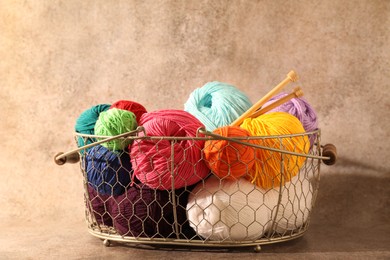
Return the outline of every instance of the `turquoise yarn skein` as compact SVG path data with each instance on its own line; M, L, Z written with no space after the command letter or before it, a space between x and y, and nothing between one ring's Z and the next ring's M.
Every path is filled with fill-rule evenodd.
M208 131L212 131L217 128L228 125L238 118L242 114L250 108L252 104L248 97L244 93L234 86L229 84L216 81L209 82L202 87L196 89L190 94L189 98L184 105L184 110L190 113L203 123Z
M94 128L95 128L96 121L98 120L100 113L109 109L110 108L110 104L99 104L91 107L83 111L77 119L76 122L75 126L75 130L77 133L93 135L95 134ZM96 141L95 139L91 138L83 139L85 138L79 137L77 139L77 143L78 147L80 147L91 143Z
M135 130L138 125L136 119L135 113L125 110L112 108L108 110L101 113L95 125L95 134L101 136L114 136ZM102 145L112 151L125 150L132 140L126 139L116 139L106 142L102 143Z

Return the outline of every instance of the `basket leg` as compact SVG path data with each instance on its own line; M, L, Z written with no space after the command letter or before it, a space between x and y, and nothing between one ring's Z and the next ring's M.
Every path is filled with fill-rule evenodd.
M103 245L107 247L109 247L111 245L111 241L107 239L106 238L103 242Z
M257 253L261 252L261 246L260 245L256 245L254 248L254 252Z

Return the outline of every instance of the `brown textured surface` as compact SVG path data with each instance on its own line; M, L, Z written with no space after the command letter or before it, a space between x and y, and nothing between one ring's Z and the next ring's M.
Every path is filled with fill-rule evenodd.
M286 252L290 249L296 258L317 252L324 257L333 256L330 241L335 241L334 257L342 256L343 250L356 253L347 255L359 257L359 252L377 252L378 257L388 257L388 246L383 246L389 236L388 220L381 218L388 207L389 189L380 182L390 173L389 110L390 38L390 2L385 0L321 1L67 1L15 1L0 2L0 99L2 148L0 159L0 199L2 208L0 212L1 244L0 249L7 257L44 258L58 253L65 258L79 258L81 250L88 257L134 254L155 255L156 251L141 252L120 248L102 248L101 244L87 234L83 222L82 181L77 165L56 166L53 162L54 153L75 148L72 133L75 120L84 109L99 103L112 103L120 99L130 99L143 104L149 111L166 108L181 109L192 90L208 81L217 80L233 84L247 93L254 103L280 81L293 68L300 76L299 84L304 90L306 99L313 105L319 115L323 143L330 142L338 146L339 163L333 167L322 166L322 173L340 177L349 192L344 192L337 178L328 177L329 189L320 189L321 196L334 198L318 204L313 220L313 228L302 240L271 248ZM364 222L372 218L373 226L366 226L372 239L364 240ZM368 175L383 191L378 193L375 186L364 187ZM369 206L360 208L358 196L362 196ZM356 236L345 236L357 227L361 228ZM331 227L317 226L325 223L324 214ZM162 257L170 258L169 253L158 251ZM176 252L175 258L184 256L184 252ZM352 187L348 180L360 181ZM343 219L337 216L334 212L342 212ZM377 197L364 197L366 192ZM336 244L338 236L344 237ZM355 191L357 185L363 190Z

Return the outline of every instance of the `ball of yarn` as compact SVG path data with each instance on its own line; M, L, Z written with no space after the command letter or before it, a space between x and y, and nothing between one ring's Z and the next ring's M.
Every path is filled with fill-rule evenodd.
M283 234L289 231L292 231L298 229L304 225L308 219L312 206L313 189L309 180L298 175L293 178L290 182L285 184L281 191L282 195L279 206L275 205L272 209L272 219L275 219L274 231ZM265 200L270 202L268 204L277 202L280 194L280 190L276 188L269 191L266 196Z
M129 154L128 152L123 152L119 154L113 152L101 145L96 145L89 150L85 155L85 167L88 181L91 186L101 194L118 195L124 193L125 189L129 184L131 179L132 169Z
M216 128L229 125L252 106L252 104L248 97L236 87L225 83L214 81L206 84L202 87L196 89L190 94L189 98L184 105L184 110L189 112L201 121L205 126L207 131L212 131Z
M136 121L139 122L141 115L147 112L146 108L142 105L136 102L127 100L119 100L111 105L109 109L114 108L125 110L132 112L133 112L136 117Z
M135 140L131 147L131 157L134 169L134 175L143 183L154 189L176 189L194 184L206 177L209 171L202 157L202 150L204 146L204 140L196 140L191 138L196 136L198 128L204 127L196 118L187 112L180 110L160 110L143 114L141 118L140 123L144 128L147 135L153 137L183 137L183 139L171 140L162 138L150 139L139 139ZM174 186L172 183L172 177L174 181Z
M215 175L221 178L233 179L234 180L238 179L247 173L249 169L251 169L255 161L255 150L253 147L221 139L214 139L205 141L204 156L205 160L208 166ZM242 139L237 138L249 137L250 133L243 128L230 126L225 126L214 130L213 133L226 137L235 138L241 142L254 144L254 140Z
M268 112L286 112L298 118L301 122L306 132L314 131L318 129L318 125L317 114L313 108L305 99L301 97L297 97L292 99L273 109ZM287 93L282 92L272 98L264 104L264 107L288 95ZM315 134L310 134L309 139L312 146L315 142L316 136Z
M90 107L90 108L83 111L77 119L76 122L75 126L75 130L77 133L93 135L95 134L94 128L97 120L98 120L100 113L109 109L110 105L108 104L100 104ZM85 139L81 137L77 137L77 143L78 147L80 147L91 143L95 141L95 139L89 138Z
M120 109L113 108L106 111L100 113L99 117L95 125L95 134L101 136L113 136L121 134L132 131L136 129L138 125L134 113L129 111ZM113 151L120 150L124 150L131 143L131 139L125 139L119 138L117 139L102 143L102 145Z
M298 134L304 133L305 131L301 123L296 117L284 112L272 112L274 113L265 114L255 118L246 118L240 126L249 131L252 136L263 136L268 138L255 140L259 146L268 147L301 154L307 154L310 146L307 135L288 137L280 137L281 135ZM263 149L256 149L256 160L253 167L249 171L247 178L253 183L265 189L274 187L289 181L298 173L305 160L305 156L299 156Z
M87 197L88 195L86 202L88 204L87 207L90 211L90 212L94 217L97 223L101 225L112 226L113 226L112 218L108 210L109 201L111 196L103 194L98 193L89 183L87 186Z
M189 226L186 214L186 206L188 199L188 190L185 189L175 190L176 207L173 206L173 195L172 191L162 190L155 190L150 188L143 184L135 184L129 187L125 193L119 196L115 196L110 202L110 210L113 220L113 226L120 235L136 237L161 238L176 238L175 225L174 208L176 211L176 222L178 226L178 231L182 237L189 239L196 235Z
M222 180L212 175L202 183L197 184L191 193L187 205L187 214L190 225L195 231L199 235L205 239L217 241L252 241L262 237L265 232L270 228L271 220L271 211L269 205L266 205L264 200L265 192L263 189L252 184L244 178L235 181L226 179Z

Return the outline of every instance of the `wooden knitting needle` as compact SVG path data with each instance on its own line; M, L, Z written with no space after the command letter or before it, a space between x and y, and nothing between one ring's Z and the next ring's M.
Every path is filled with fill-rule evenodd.
M301 97L303 96L303 92L301 88L300 87L296 87L291 93L279 99L274 102L263 108L262 108L251 115L247 118L254 118L266 113L275 108L285 103L293 98Z
M233 122L232 121L231 126L239 126L245 118L246 118L252 114L268 101L270 98L276 94L284 87L290 82L294 82L298 80L298 76L297 75L294 71L290 71L287 75L287 77L275 87L256 103Z

